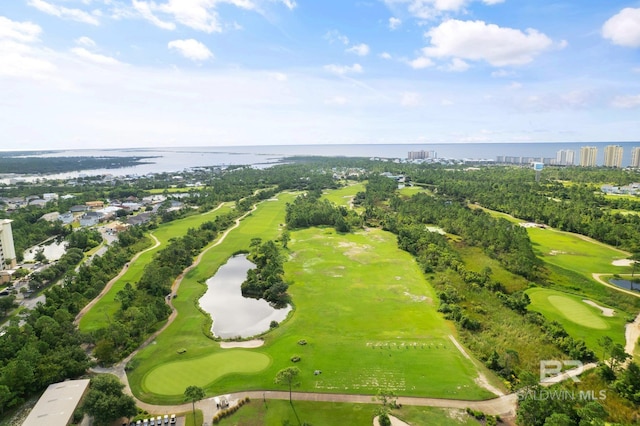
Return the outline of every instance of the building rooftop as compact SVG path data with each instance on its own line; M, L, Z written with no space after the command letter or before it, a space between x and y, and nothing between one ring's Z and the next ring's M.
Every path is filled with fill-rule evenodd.
M23 426L65 426L70 424L73 414L79 404L89 385L90 379L80 379L51 384L40 398L22 425Z

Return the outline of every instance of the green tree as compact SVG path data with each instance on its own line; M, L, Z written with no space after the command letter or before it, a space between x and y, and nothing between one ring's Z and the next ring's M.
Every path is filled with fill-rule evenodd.
M44 249L38 249L35 254L34 259L36 262L40 262L45 263L47 260L46 256L44 254Z
M609 353L613 344L613 341L611 337L607 336L602 336L604 337L599 338L597 342L599 346L603 348L603 352L602 359L603 363L606 359L607 353Z
M117 419L123 417L129 418L133 416L138 412L135 403L132 397L123 393L124 386L115 375L107 374L101 374L91 379L90 389L84 400L83 407L86 412L92 416L96 425L108 425Z
M288 386L289 390L290 402L292 405L292 388L299 385L297 378L300 372L299 368L295 367L289 367L279 371L276 376L274 380L275 384L286 386Z
M567 414L561 413L555 413L550 416L546 418L544 426L574 426L575 422Z
M9 296L0 297L0 313L4 316L6 315L9 310L11 310L16 307L15 301L16 297L15 295L7 295Z
M200 400L204 398L206 394L204 390L200 387L192 385L187 387L184 392L184 395L187 400L192 402L193 417L195 423L195 402Z

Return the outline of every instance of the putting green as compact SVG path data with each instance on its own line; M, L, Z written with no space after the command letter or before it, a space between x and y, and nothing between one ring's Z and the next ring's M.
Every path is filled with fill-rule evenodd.
M149 372L143 379L143 387L146 391L162 395L181 395L187 387L192 385L204 387L225 375L231 373L255 373L263 370L269 366L271 362L270 357L264 354L245 350L231 350L220 353L216 353L203 357L163 364Z
M551 305L569 320L579 325L590 328L602 330L609 328L606 322L589 310L585 304L576 301L569 297L558 295L549 295L547 299Z

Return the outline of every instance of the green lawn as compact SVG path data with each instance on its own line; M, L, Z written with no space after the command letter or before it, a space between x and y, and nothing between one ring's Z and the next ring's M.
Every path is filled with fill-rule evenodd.
M359 192L365 192L365 183L356 183L336 190L326 191L323 196L330 201L337 205L342 206L348 206L353 197Z
M615 312L613 317L604 316L600 310L583 302L583 297L573 295L554 290L539 288L532 288L526 291L532 301L528 308L543 314L547 319L559 322L573 338L584 340L588 347L596 353L600 354L600 348L597 342L599 338L606 335L612 338L614 342L624 345L625 341L624 334L624 328L626 321L626 314ZM605 307L600 301L594 301L599 305Z
M157 393L181 397L184 389L191 385L200 386L205 386L218 378L230 373L256 373L266 368L272 362L267 355L261 353L241 350L229 350L222 352L218 352L199 358L162 364L149 372L145 379L145 390L150 389Z
M108 326L109 321L117 312L120 306L119 302L115 301L116 294L128 283L134 284L139 281L147 264L152 260L155 253L164 248L170 239L180 236L185 235L189 228L196 228L205 222L213 220L219 215L229 212L232 207L232 203L227 203L217 210L203 214L198 214L190 216L160 225L157 229L153 231L153 235L162 243L157 247L142 254L135 262L131 262L126 272L112 287L108 293L93 306L81 320L79 324L80 331L89 332Z
M293 425L305 422L315 426L330 426L339 425L362 426L371 426L379 404L354 404L322 402L294 401L293 407L288 401L272 400L253 400L248 404L246 404L235 413L219 422L219 426L280 426L287 423ZM398 410L393 410L393 415L415 426L421 425L440 426L460 425L477 426L479 423L471 418L462 410L452 410L427 407L404 407ZM210 422L210 418L204 420Z
M331 229L311 229L293 232L289 247L290 258L285 267L295 308L289 320L265 336L265 345L259 349L234 351L265 354L274 361L259 374L227 374L222 377L206 365L200 365L201 377L197 378L210 395L233 391L259 389L278 389L272 382L278 370L293 365L289 359L295 354L303 358L297 365L301 370L301 391L309 391L375 394L379 388L392 388L401 394L470 399L488 398L493 395L475 385L476 369L472 362L463 357L447 337L455 331L436 311L434 292L409 254L397 249L394 234L376 230L341 236ZM252 237L277 238L283 220L285 203L293 200L293 194L279 194L276 201L265 201L236 229L230 232L226 240L206 253L201 264L187 275L174 302L179 312L177 320L151 344L135 357L129 379L133 392L143 400L159 403L179 402L175 396L185 389L174 389L170 395L149 386L153 370L161 365L184 361L183 367L192 368L187 361L200 364L206 355L224 352L218 344L205 337L201 329L208 323L196 307L196 301L206 290L203 283L235 252L248 249ZM187 348L186 354L178 355L174 348ZM296 343L303 338L309 343L303 346ZM321 370L322 374L314 375L314 370Z
M611 263L619 259L626 259L628 254L614 248L583 238L579 235L550 229L528 228L528 233L538 256L547 263L577 272L589 277L594 273L622 273L631 272L631 267L616 266Z

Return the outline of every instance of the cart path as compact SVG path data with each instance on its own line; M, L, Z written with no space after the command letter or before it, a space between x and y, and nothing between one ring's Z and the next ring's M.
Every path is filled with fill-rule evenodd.
M74 325L78 325L80 321L84 316L103 296L109 292L115 282L116 282L128 271L129 265L136 261L141 255L156 248L161 244L159 240L151 233L148 235L150 235L155 242L153 246L139 252L132 257L125 265L118 274L107 283L101 292L78 313L74 321Z

